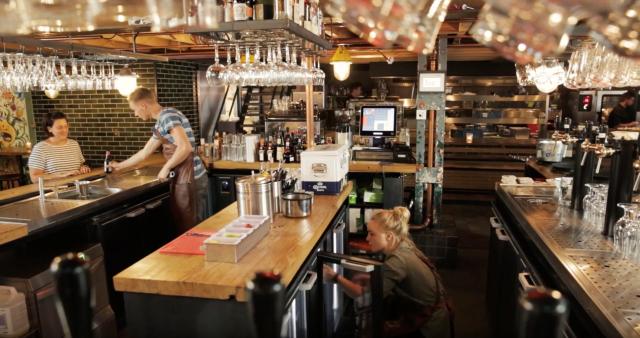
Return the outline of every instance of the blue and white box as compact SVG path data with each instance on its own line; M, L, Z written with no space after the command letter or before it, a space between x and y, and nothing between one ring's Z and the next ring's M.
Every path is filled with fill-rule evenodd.
M303 189L307 191L312 191L317 194L324 194L328 195L339 194L347 182L346 178L349 169L348 152L348 145L328 144L324 145L318 145L301 153L301 162L302 184Z

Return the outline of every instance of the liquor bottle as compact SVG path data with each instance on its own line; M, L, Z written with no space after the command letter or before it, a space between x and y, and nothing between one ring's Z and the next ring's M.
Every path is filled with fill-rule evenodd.
M247 20L246 11L246 5L245 0L234 0L233 5L233 9L234 21L242 21Z
M274 163L274 149L273 144L270 140L268 143L267 152L267 158L268 162L273 163Z
M281 132L278 136L276 146L277 147L276 152L276 161L278 161L279 162L284 160L284 140Z
M265 18L264 6L263 1L255 0L251 0L255 3L253 4L254 10L253 8L254 16L253 20L264 20Z
M106 174L112 173L113 169L110 166L112 159L110 151L106 151L104 162L104 173L108 173Z
M246 0L246 19L249 20L255 20L255 8L256 0Z
M220 139L219 132L216 132L215 135L213 142L213 153L212 155L214 160L219 160L221 155L220 147L221 147L220 143Z
M277 1L278 0L264 0L260 1L262 7L263 15L263 19L266 20L270 20L274 19L275 12L274 5Z
M234 12L234 4L232 0L228 0L230 1L226 1L224 7L224 21L226 22L230 22L234 21L233 10Z
M260 162L265 162L266 160L266 151L265 142L264 138L261 137L259 141L258 154L259 163Z
M290 154L291 156L290 148L286 146L284 147L283 148L283 162L286 163L292 163Z

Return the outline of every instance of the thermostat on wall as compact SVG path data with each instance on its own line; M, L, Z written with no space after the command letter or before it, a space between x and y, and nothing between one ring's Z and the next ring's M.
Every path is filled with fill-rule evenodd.
M445 72L419 72L419 92L444 93L445 89Z

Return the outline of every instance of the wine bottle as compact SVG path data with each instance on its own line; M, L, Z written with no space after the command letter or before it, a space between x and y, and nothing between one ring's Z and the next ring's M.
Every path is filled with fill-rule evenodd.
M91 302L91 289L90 266L88 258L82 254L72 253L68 254L56 257L51 264L50 269L54 277L59 301L61 305L56 307L60 317L66 319L62 324L66 326L72 338L92 338L92 320L93 314Z
M110 151L106 151L104 162L104 173L109 174L110 172L111 174L113 170L110 166L112 159Z
M255 6L256 0L246 0L245 7L246 5L246 19L249 20L254 20L255 18Z
M245 0L234 0L233 5L233 9L234 21L242 21L247 20L246 11L246 5Z
M520 297L518 307L517 338L558 338L562 337L564 328L566 324L568 316L568 303L559 291L539 287L524 292Z
M261 1L260 2L262 7L263 15L263 19L266 20L270 20L275 19L274 14L275 13L274 8L274 2L278 0L263 0Z
M269 272L258 272L254 278L247 283L248 297L248 302L250 306L252 319L256 336L262 338L280 338L284 313L284 304L285 289L281 281L281 275Z

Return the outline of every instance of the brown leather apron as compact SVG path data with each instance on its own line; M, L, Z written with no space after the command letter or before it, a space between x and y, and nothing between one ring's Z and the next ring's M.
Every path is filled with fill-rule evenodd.
M194 174L194 156L192 151L184 161L174 168L172 170L174 174L170 179L170 192L171 196L170 201L171 210L179 235L196 225L196 194ZM154 128L153 133L162 143L162 153L165 159L170 160L178 146L170 143Z

